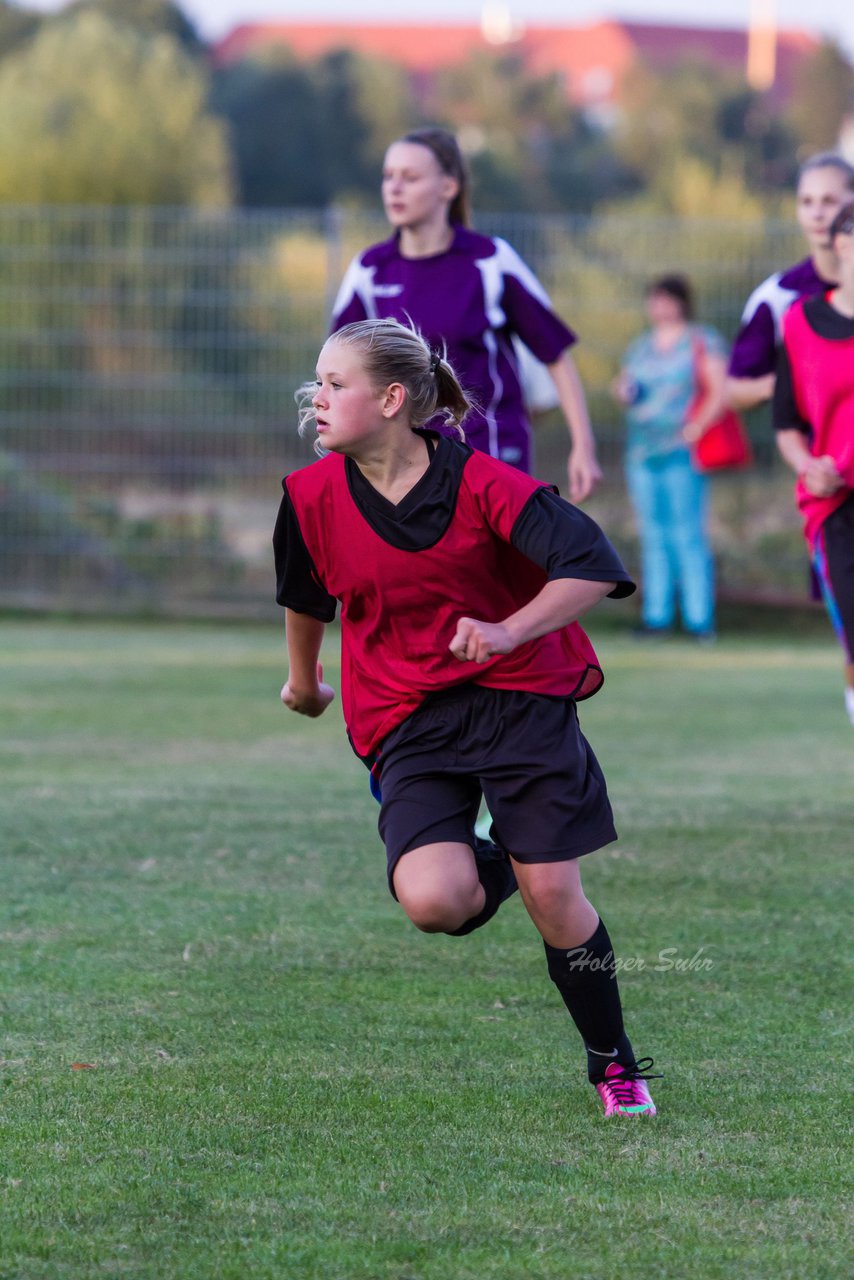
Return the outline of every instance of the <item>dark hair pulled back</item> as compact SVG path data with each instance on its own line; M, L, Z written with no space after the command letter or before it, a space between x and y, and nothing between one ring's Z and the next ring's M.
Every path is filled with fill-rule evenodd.
M437 127L426 127L409 131L398 140L402 142L411 143L426 147L434 156L443 172L454 179L458 184L458 192L450 204L448 216L451 225L458 225L466 227L470 225L470 201L469 197L470 183L468 167L455 136L448 131Z

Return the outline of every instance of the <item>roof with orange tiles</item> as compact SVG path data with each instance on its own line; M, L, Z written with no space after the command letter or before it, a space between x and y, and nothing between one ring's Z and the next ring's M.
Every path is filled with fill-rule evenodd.
M659 70L685 58L698 57L738 71L747 65L748 34L743 30L608 21L576 26L525 26L506 41L490 42L479 25L456 25L280 22L240 24L213 48L213 58L219 66L260 54L275 45L288 46L299 59L311 59L341 48L392 61L417 75L431 74L477 53L517 53L533 73L561 75L565 79L568 96L579 103L612 99L623 75L640 57ZM780 31L777 37L777 94L789 96L798 64L818 43L804 32Z

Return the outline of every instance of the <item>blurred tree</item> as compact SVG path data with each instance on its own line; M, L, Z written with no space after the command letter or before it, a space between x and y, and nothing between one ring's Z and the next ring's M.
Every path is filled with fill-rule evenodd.
M326 162L330 186L335 193L347 195L368 191L375 199L384 154L389 143L411 126L417 117L410 83L404 71L393 63L340 49L327 55L316 65L315 76L321 103L321 117L326 137Z
M3 58L31 38L38 30L43 20L40 15L32 11L23 10L5 0L0 0L0 58Z
M720 167L729 174L740 173L744 183L754 191L771 190L790 190L797 168L796 143L794 135L767 95L760 94L745 85L733 89L724 94L717 107L716 128L721 141Z
M705 171L710 177L726 183L725 203L731 205L740 186L746 199L750 193L789 186L796 163L794 136L772 107L769 99L750 90L742 79L704 62L684 61L662 76L641 65L629 72L624 83L620 117L613 140L620 158L633 168L653 205L676 212L676 193L686 161L693 162L693 173Z
M319 123L323 139L323 147L316 160L322 167L331 198L350 195L359 191L366 193L377 185L379 175L368 159L368 139L360 85L356 70L359 59L351 51L341 50L328 53L314 66L313 73L318 95Z
M204 47L203 43L194 25L174 0L73 0L60 16L59 21L68 16L72 18L84 12L95 11L114 21L123 23L148 36L164 34L172 36L190 53L200 53Z
M228 121L233 149L238 201L249 207L323 205L329 200L325 166L317 161L323 152L324 139L319 119L318 93L309 69L285 52L265 60L248 59L219 70L214 75L210 108Z
M712 165L720 154L720 138L717 128L718 111L727 91L720 72L710 65L686 62L676 66L665 76L657 74L645 65L639 64L631 69L624 80L620 104L620 114L614 138L617 151L643 178L645 185L655 188L663 184L677 157L688 155Z
M18 202L141 204L226 204L230 198L230 159L223 124L207 113L208 80L205 71L168 36L146 37L95 12L86 12L44 25L32 43L0 64L0 200Z
M471 161L477 203L485 209L589 209L596 200L635 189L630 169L616 157L607 137L587 124L581 114L567 106L565 93L557 77L531 77L516 58L480 56L442 74L429 94L420 93L399 66L344 50L333 51L310 64L280 50L220 69L214 76L213 106L230 124L242 203L251 206L322 205L339 199L375 202L383 154L390 141L418 122L439 120L459 133Z
M618 207L628 214L669 214L695 221L706 219L728 220L735 224L742 222L761 222L763 215L779 211L780 204L747 188L737 166L733 172L722 171L708 162L684 153L675 157L671 167L654 188L647 188L631 199L622 201Z
M215 72L212 105L230 124L241 202L248 206L292 206L325 205L338 198L361 197L375 199L383 152L389 141L408 127L414 117L406 77L396 66L343 51L331 53L313 63L299 62L291 53L280 49L264 57L246 60Z
M803 153L825 150L835 147L838 143L844 118L854 110L854 69L838 45L831 40L825 40L802 64L798 73L794 96L788 115L791 126Z
M470 158L476 202L483 209L552 210L586 210L598 199L614 195L631 185L631 175L614 153L607 136L589 125L581 113L567 104L565 89L558 76L531 76L518 56L477 54L460 64L449 68L439 76L429 104L433 114L457 131Z

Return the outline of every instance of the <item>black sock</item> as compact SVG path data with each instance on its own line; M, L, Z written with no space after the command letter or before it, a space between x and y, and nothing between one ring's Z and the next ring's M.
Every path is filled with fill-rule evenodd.
M477 838L474 850L478 876L486 896L485 904L481 912L468 920L458 929L450 932L452 936L463 936L486 924L496 913L500 905L516 891L517 883L511 862L493 843Z
M557 987L588 1051L588 1075L593 1083L603 1079L609 1062L616 1061L625 1065L634 1061L634 1055L623 1025L622 1011L611 942L605 925L600 918L596 931L586 943L570 949L555 948L544 942L550 976Z

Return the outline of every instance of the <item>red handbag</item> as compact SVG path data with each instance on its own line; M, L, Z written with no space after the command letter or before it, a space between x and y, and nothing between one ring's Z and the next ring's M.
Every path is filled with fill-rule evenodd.
M709 424L692 448L692 459L695 466L700 472L748 468L753 464L754 458L752 446L742 419L733 409L726 409L719 417ZM694 361L697 392L689 410L689 420L696 412L708 393L703 379L702 364L705 347L700 336L694 339Z

